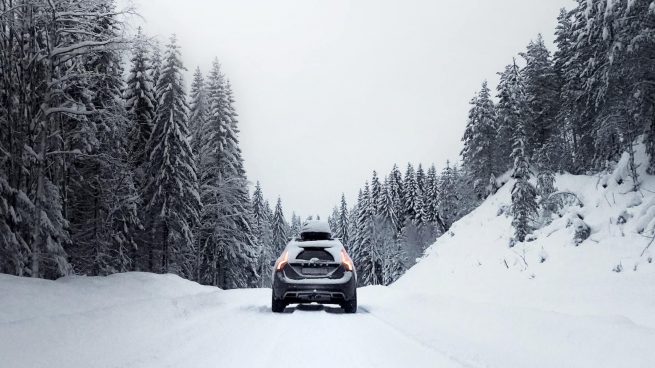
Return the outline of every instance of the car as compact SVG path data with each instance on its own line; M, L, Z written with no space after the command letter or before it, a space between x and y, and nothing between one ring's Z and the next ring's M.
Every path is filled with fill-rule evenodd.
M357 276L354 263L339 239L333 238L329 225L325 222L315 220L305 222L302 226L298 237L293 239L288 243L280 256L274 264L272 288L272 311L278 313L284 312L286 305L304 303L339 304L345 313L357 313Z

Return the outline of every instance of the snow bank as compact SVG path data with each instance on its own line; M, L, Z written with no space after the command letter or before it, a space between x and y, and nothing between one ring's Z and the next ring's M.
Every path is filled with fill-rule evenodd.
M645 174L645 148L641 144L637 148L637 162L644 162L640 166L641 192L631 192L633 184L626 168L628 158L626 153L612 173L594 176L559 175L555 180L558 191L572 193L583 203L580 207L572 201L554 217L551 223L536 231L530 241L509 247L513 231L507 211L511 203L512 180L470 214L453 225L451 229L426 251L426 256L393 285L394 289L457 297L473 301L501 305L525 307L592 317L617 318L650 328L655 327L655 245L647 249L655 230L655 177ZM591 233L587 239L576 242L576 230L587 225Z
M194 315L201 316L220 304L222 299L214 296L221 293L215 288L204 287L172 275L160 275L141 273L128 273L102 277L68 277L53 281L0 275L0 367L104 367L119 366L125 362L136 361L153 346L171 339L178 331L169 327L184 321L192 310Z
M0 323L16 322L39 318L54 317L69 314L89 312L99 309L104 309L142 302L157 300L167 300L214 291L218 289L203 286L183 279L175 275L159 275L148 273L133 272L113 275L105 277L94 277L74 276L61 278L55 281L17 277L4 274L0 274L0 309Z

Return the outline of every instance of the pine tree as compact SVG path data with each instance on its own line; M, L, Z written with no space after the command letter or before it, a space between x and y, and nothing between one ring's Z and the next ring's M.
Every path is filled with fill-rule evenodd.
M148 147L150 153L149 162L146 170L145 205L151 221L148 226L153 238L153 244L160 244L160 264L157 270L161 272L173 272L190 277L195 274L193 267L196 262L192 258L195 253L192 230L198 222L198 214L201 206L193 154L187 140L189 136L186 97L182 74L184 67L180 59L180 52L175 36L172 36L166 51L165 59L156 90L158 103L155 125Z
M427 173L426 180L426 188L424 204L426 216L426 220L429 226L436 228L441 233L445 232L445 225L440 215L439 200L439 178L435 166L432 164Z
M372 257L372 236L373 216L370 198L370 188L367 181L362 191L361 191L358 199L356 217L356 242L352 248L351 255L358 271L358 281L359 285L369 285L373 284L375 277L374 273L375 267Z
M341 199L337 221L337 231L336 235L347 248L350 243L350 218L348 209L344 193L342 193Z
M301 220L300 216L297 216L293 211L292 215L290 231L290 236L294 237L298 237L300 233L301 225Z
M512 189L512 213L514 217L512 223L515 230L515 239L521 242L524 241L526 236L533 230L533 222L536 216L537 211L536 196L536 191L529 181L530 177L529 165L525 151L525 135L520 131L524 129L520 125L516 134L515 149L513 153L515 164L513 175L516 181Z
M382 202L382 185L380 181L376 171L374 169L372 176L370 186L370 195L369 199L370 203L369 203L372 213L371 211L372 216L378 215L381 211L380 206Z
M496 145L497 137L496 114L495 107L490 95L490 91L485 80L480 91L476 97L472 99L466 130L462 139L464 143L464 147L461 153L463 161L463 164L471 175L473 187L479 199L482 199L493 192L488 186L490 176L501 174L495 164Z
M153 82L153 87L156 91L157 85L159 81L162 70L162 61L160 44L158 40L156 40L151 44L152 50L150 69L151 79Z
M582 173L590 168L594 153L593 142L593 128L590 113L586 107L583 90L584 84L582 77L584 56L588 52L583 49L577 50L578 31L585 27L583 14L585 13L586 2L579 2L579 6L568 12L562 9L558 18L558 24L556 30L556 40L557 50L554 54L554 62L555 70L562 82L560 97L561 104L558 116L560 136L559 141L552 144L550 154L561 159L553 161L563 163L557 168L561 170L568 170L574 173Z
M378 239L375 243L379 254L377 258L378 268L380 269L377 281L384 285L388 285L394 281L404 273L407 260L401 246L398 235L396 230L398 221L395 211L390 182L388 177L385 181L382 187L382 192L378 206L380 212L377 219Z
M520 54L526 60L526 65L522 72L525 87L527 111L526 124L526 131L530 133L527 143L534 152L539 152L556 132L557 117L560 104L559 98L561 86L548 50L540 33L536 40L530 42L525 53Z
M199 155L201 144L202 146L202 132L207 120L208 109L207 98L207 93L204 78L199 68L197 68L193 76L193 80L191 86L189 109L189 128L191 135L191 145L194 155Z
M420 227L425 221L425 217L423 199L423 194L418 182L416 172L411 164L408 164L404 179L404 200L405 198L404 209L405 221L411 221ZM424 182L424 174L421 174L421 181Z
M157 104L152 76L152 72L148 55L148 45L140 27L134 42L134 50L131 62L131 68L126 84L126 90L124 94L125 105L130 125L128 136L128 150L133 172L133 184L142 199L146 194L141 192L145 185L145 173L146 165L149 160L148 143L154 128L155 110ZM141 231L137 234L140 245L135 251L132 258L135 270L151 270L152 264L153 249L150 240L149 234ZM139 206L140 209L137 214L141 222L145 224L148 214L143 211L143 206Z
M275 210L272 222L273 234L273 245L275 250L275 254L280 254L286 245L289 234L289 227L284 217L282 207L282 203L280 198L278 198L275 208Z
M207 101L209 108L207 120L200 131L201 139L198 157L199 166L201 195L203 206L201 217L201 225L198 232L202 249L202 282L225 288L246 287L256 285L259 279L258 270L258 251L253 230L253 221L248 190L248 185L238 140L237 116L233 106L233 99L229 85L221 71L219 61L214 61L207 83Z
M655 117L655 98L651 97L655 95L655 70L652 65L655 58L655 3L651 0L635 0L615 10L618 14L615 18L615 39L613 44L618 47L614 49L620 54L613 58L615 63L622 66L622 71L633 90L627 95L630 99L630 113L635 115L637 126L645 126L645 136L644 140L650 161L647 169L650 174L655 173Z
M278 255L274 253L273 240L273 232L271 224L272 217L269 213L270 209L267 202L264 201L261 187L259 182L257 182L255 188L252 198L253 229L253 233L256 239L259 257L258 264L258 272L260 276L260 281L258 286L263 287L270 287L271 283L270 262L275 259Z
M405 207L404 186L401 172L395 163L389 175L389 188L393 203L394 203L394 212L397 218L396 233L400 233L402 229L404 222Z
M456 177L454 169L448 161L440 176L438 193L439 213L443 222L446 232L454 222L460 217L459 202L460 199L457 192L456 181Z
M332 234L336 234L339 232L338 223L339 214L339 210L337 206L334 206L332 212L328 218L328 224L331 230Z
M133 161L133 166L138 170L143 171L143 166L148 160L148 153L145 149L152 133L154 124L156 100L154 88L154 84L151 78L147 46L144 36L139 28L138 33L134 42L134 51L132 56L130 73L126 83L127 87L124 95L125 105L131 124L131 128L129 132L129 151Z
M506 106L508 110L506 119L514 126L512 158L514 162L514 168L512 176L516 181L512 190L512 212L514 216L512 223L515 229L515 238L519 241L524 241L527 234L531 233L537 211L536 192L530 181L530 171L526 146L527 136L525 123L528 113L527 100L521 73L514 62L508 75L507 95Z
M377 200L376 209L377 207L377 215L390 226L391 230L391 237L395 238L397 234L395 230L398 226L398 217L395 211L396 211L394 202L389 178L387 177L381 187L381 192Z

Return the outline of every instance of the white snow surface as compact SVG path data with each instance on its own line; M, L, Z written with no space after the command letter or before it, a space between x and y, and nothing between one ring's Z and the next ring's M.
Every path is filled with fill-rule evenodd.
M311 232L320 233L326 233L331 234L331 230L327 221L317 220L306 220L302 225L300 232L303 233Z
M550 224L535 232L532 241L510 247L511 219L506 214L510 201L511 180L477 209L458 222L427 251L425 257L393 285L358 289L359 313L349 316L336 307L313 305L287 308L284 314L270 313L270 289L224 290L202 286L172 275L130 273L101 277L71 277L50 281L0 275L0 367L325 367L531 367L655 367L655 246L645 250L655 229L655 177L646 175L641 165L641 192L633 192L624 157L613 172L598 176L558 175L556 185L559 191L573 192L585 206L573 205L561 211ZM574 228L581 220L591 228L591 236L577 246L573 241ZM644 162L643 146L638 148L639 162Z

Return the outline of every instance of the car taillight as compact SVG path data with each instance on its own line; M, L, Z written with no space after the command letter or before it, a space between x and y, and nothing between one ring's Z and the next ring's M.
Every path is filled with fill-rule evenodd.
M353 271L354 269L354 264L352 260L344 249L343 248L341 252L342 260L342 264L347 271Z
M286 249L278 260L276 264L275 269L277 271L281 271L288 263L288 252Z

